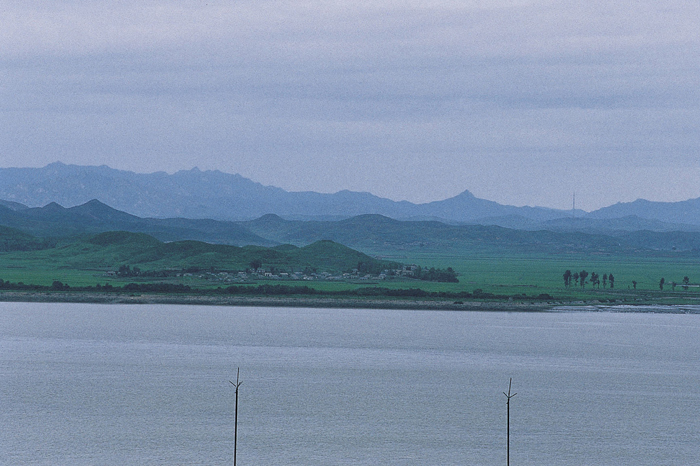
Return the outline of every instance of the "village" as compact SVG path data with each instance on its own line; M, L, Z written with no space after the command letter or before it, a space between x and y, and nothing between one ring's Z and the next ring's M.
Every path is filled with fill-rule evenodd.
M251 267L244 270L229 270L205 269L193 267L181 269L142 270L138 267L123 265L116 270L105 271L102 276L119 279L157 279L176 278L185 282L195 280L200 280L230 284L241 284L267 280L272 281L340 281L364 283L396 279L412 279L447 282L458 282L456 272L450 267L445 269L425 268L414 264L402 265L396 268L374 271L366 269L361 262L358 267L344 272L322 271L308 266L301 270L258 267Z
M386 269L378 274L362 273L356 267L349 272L333 273L325 271L321 272L308 269L303 271L285 272L278 271L274 268L268 269L263 268L249 269L245 271L231 272L222 271L218 272L208 272L192 273L186 272L177 274L178 277L186 278L194 278L225 283L248 283L261 280L288 281L367 281L372 282L400 278L414 278L416 271L420 269L417 265L410 264L396 269Z

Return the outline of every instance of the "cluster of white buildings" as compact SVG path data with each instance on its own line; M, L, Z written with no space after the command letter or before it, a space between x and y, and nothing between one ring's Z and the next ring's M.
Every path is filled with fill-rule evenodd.
M260 268L253 271L241 272L207 272L196 274L184 273L180 276L187 277L195 277L205 280L219 281L225 283L239 283L257 280L321 281L383 280L390 278L401 277L412 277L417 269L416 265L407 265L398 269L388 270L384 270L378 274L360 273L357 268L350 272L335 274L328 272L279 272L275 273L266 269Z

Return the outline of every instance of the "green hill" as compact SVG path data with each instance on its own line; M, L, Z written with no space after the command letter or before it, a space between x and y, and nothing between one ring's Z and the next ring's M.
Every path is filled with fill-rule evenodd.
M143 270L185 269L192 268L205 270L213 268L220 270L245 270L254 261L259 262L264 269L276 268L281 271L298 271L308 267L321 271L340 272L356 268L360 262L375 269L395 267L395 263L383 262L347 247L330 241L320 241L302 248L288 245L283 247L269 248L258 246L242 247L204 243L197 241L180 241L165 243L145 234L119 231L100 233L89 238L23 255L22 259L28 262L50 264L57 268L88 269L116 269L123 265L136 266Z
M69 239L102 232L117 231L143 233L163 242L191 241L239 246L252 245L269 247L276 246L273 251L294 254L290 245L302 247L327 239L367 253L394 255L408 253L451 255L507 253L564 254L568 253L599 254L635 254L662 251L687 251L700 250L700 232L624 230L633 227L649 227L649 223L626 219L624 223L598 220L570 219L551 224L549 228L536 230L507 228L495 225L450 225L435 221L400 221L379 215L362 215L339 221L292 221L270 214L248 222L226 222L211 220L138 218L94 200L80 206L64 208L54 202L41 208L23 208L0 205L0 225L20 230L37 237ZM0 245L4 250L23 249L37 249L43 240L17 238ZM200 251L204 263L218 263L219 258L205 255L213 253ZM155 261L153 250L143 256L143 261ZM170 249L161 247L162 252L175 256L182 253ZM271 252L264 252L273 261L284 261ZM194 249L189 254L199 254ZM188 248L183 245L174 248Z
M295 250L289 250L288 253L297 263L321 270L330 270L343 271L358 267L358 264L362 264L361 269L365 272L371 272L378 273L385 268L396 268L398 264L378 261L365 254L338 243L328 240L320 240L309 245Z
M161 242L151 236L141 233L134 233L123 231L112 231L94 235L86 240L87 243L105 247L112 246L130 245L135 246L153 246L161 244Z
M69 238L89 234L111 231L125 231L148 234L162 241L193 240L224 244L242 245L253 244L268 246L278 244L263 238L259 237L237 223L204 219L194 219L176 218L166 219L140 218L112 208L96 200L92 200L82 205L69 208L65 208L55 203L51 203L41 208L16 209L0 204L0 225L18 229L39 237Z
M16 229L0 226L0 252L17 251L29 251L42 249L48 246L46 242L40 239Z
M575 232L535 231L516 230L495 226L473 225L449 225L434 221L400 221L377 215L363 215L340 221L288 221L271 215L243 224L256 234L280 242L302 245L323 239L329 239L347 246L379 254L408 250L428 252L481 251L547 252L586 251L606 250L619 252L626 247L619 238L604 235Z

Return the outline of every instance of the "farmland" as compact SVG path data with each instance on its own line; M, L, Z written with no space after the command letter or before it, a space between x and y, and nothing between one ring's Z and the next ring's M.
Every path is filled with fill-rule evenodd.
M245 222L188 221L185 229L182 222L139 219L94 202L79 209L37 209L31 217L18 211L9 216L15 227L0 226L0 277L6 289L35 285L41 289L66 285L72 290L91 290L108 285L117 291L132 283L131 290L157 289L143 284L162 284L196 293L216 293L234 286L251 288L231 291L271 293L269 285L283 285L292 295L303 291L331 296L417 296L422 294L433 298L512 301L531 300L569 302L611 301L628 302L693 302L700 294L700 232L612 231L608 233L577 231L529 231L479 225L449 225L433 221L398 221L375 215L365 215L339 221L291 221L268 215L257 220ZM568 270L577 276L582 271L592 274L582 284L577 280L566 286L562 275ZM614 289L608 280L596 285L590 281L597 277L614 276ZM134 231L112 231L110 227L130 228ZM191 238L209 238L216 241L200 241Z

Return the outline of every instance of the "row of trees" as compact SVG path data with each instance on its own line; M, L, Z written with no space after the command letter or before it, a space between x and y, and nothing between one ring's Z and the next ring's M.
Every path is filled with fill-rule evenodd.
M116 276L123 278L139 277L154 278L160 278L173 277L183 273L197 273L207 271L214 273L217 270L213 267L206 269L193 266L179 269L148 270L144 271L135 265L132 269L130 265L121 265L116 272Z
M601 276L596 272L592 272L589 274L586 270L582 270L579 272L571 272L571 270L566 270L563 275L564 283L565 287L568 288L573 285L576 286L580 285L583 289L588 281L593 286L600 288L601 280L604 289L609 285L612 290L614 288L615 278L612 273L608 274L606 273Z
M686 290L688 289L690 282L690 280L688 276L684 276L682 283L683 289ZM663 291L664 286L666 283L665 277L664 279L663 276L660 280L659 285L660 290ZM672 282L671 283L672 289L675 291L676 286L680 285L674 281Z
M88 291L111 292L142 292L165 293L190 293L199 292L186 285L167 283L130 283L126 284L122 287L112 285L108 282L103 285L98 283L96 286L80 286L72 287L68 284L55 279L50 286L30 284L25 284L21 282L14 283L0 279L0 289L7 290L30 291Z
M594 272L589 273L584 270L572 273L571 270L566 270L563 275L564 283L565 287L580 286L585 289L586 280L590 275L589 283L599 289L601 284L601 277L603 288L605 288L609 284L610 288L614 289L615 279L612 273L608 274L603 274L602 278L598 273ZM680 285L687 291L690 285L690 280L688 276L684 276L681 284L675 282L669 282L675 292L676 287ZM663 276L659 282L659 289L663 292L664 286L668 284ZM632 284L635 291L637 287L637 281L633 279Z
M427 281L444 282L458 283L457 273L450 267L443 269L432 267L428 269L423 269L418 266L414 273L414 277L418 278L418 279Z

